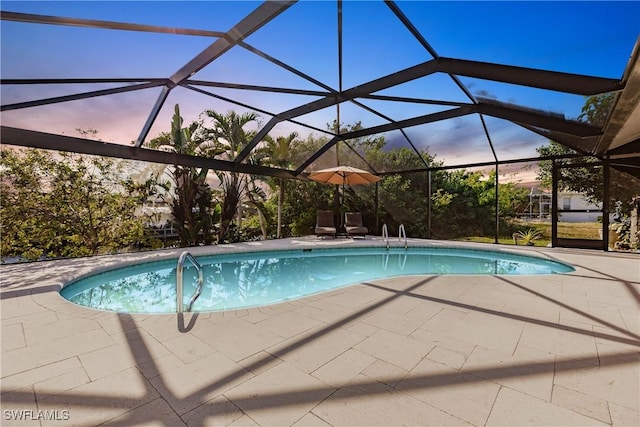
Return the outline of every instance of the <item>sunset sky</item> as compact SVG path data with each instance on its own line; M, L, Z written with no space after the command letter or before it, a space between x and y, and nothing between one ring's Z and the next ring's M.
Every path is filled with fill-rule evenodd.
M440 56L620 79L640 33L640 2L545 2L518 2L399 1L398 6ZM1 79L32 78L71 78L168 77L217 39L205 37L108 30L1 21ZM343 90L400 70L433 59L382 1L343 1ZM1 8L6 11L208 30L226 32L261 3L257 2L187 1L67 1L2 1ZM247 39L247 43L331 87L338 90L337 6L334 1L299 1ZM127 144L136 139L160 91L156 88L122 94L3 112L1 124L77 136L75 128L94 128L103 141ZM450 165L494 160L477 114L444 122L407 128L406 132L419 149L426 149ZM324 89L267 61L241 47L235 47L191 78L195 79L316 90ZM477 96L562 114L567 118L577 118L585 97L462 77L461 81ZM172 90L149 136L168 130L175 103L179 104L186 123L196 120L204 109L247 111L243 108L179 87ZM536 156L535 148L546 142L543 138L504 120L485 117L500 160ZM447 75L437 74L384 90L380 94L464 102L470 101ZM274 114L314 100L318 97L226 89L206 88L210 92L233 99ZM68 85L2 85L2 105L31 100L114 87L122 84ZM444 107L360 100L364 104L396 120L442 111ZM348 102L340 106L341 122L351 124L360 121L365 128L386 123L384 119ZM296 119L323 130L336 116L335 106ZM295 131L304 136L311 130L291 123L281 123L271 132L274 136ZM398 130L385 135L390 145L407 145ZM271 116L260 113L264 125Z

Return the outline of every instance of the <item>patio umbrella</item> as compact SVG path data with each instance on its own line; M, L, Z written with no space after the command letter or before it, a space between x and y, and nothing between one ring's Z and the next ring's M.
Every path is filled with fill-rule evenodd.
M309 179L322 183L342 185L343 189L342 193L344 194L344 185L354 185L374 183L382 179L381 178L367 171L348 166L338 166L332 168L324 169L313 172L308 175ZM340 221L342 224L342 218L339 212Z
M321 170L310 173L309 178L317 182L340 185L353 185L374 183L380 180L381 178L367 171L348 166L340 166Z

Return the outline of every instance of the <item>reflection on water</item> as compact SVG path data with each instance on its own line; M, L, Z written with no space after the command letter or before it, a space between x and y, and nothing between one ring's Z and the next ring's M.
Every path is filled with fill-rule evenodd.
M386 277L420 274L547 274L569 272L572 268L562 264L546 260L502 253L466 250L413 248L408 251L379 249L295 251L267 252L206 257L199 259L204 269L204 283L201 295L194 305L193 311L211 311L264 305L312 294L347 285ZM175 261L145 264L104 273L86 278L64 288L61 295L75 303L99 309L119 312L166 313L176 311L176 276ZM186 304L195 290L198 275L194 267L184 267L184 296Z

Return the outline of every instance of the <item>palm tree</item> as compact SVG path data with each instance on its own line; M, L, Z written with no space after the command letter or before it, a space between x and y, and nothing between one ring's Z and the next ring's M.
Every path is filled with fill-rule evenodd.
M208 169L174 165L171 174L174 184L174 196L170 203L172 214L182 246L191 246L199 244L202 238L205 244L212 243L211 234L213 223L211 215L212 191L206 181ZM171 125L171 132L162 134L150 141L147 145L152 148L183 154L194 155L214 156L219 152L208 142L199 137L197 131L201 124L194 122L188 127L183 128L183 120L180 114L179 106L177 103L174 108L174 114ZM167 183L166 188L170 188Z
M238 155L255 136L255 131L248 131L243 128L248 124L258 120L257 114L251 112L240 114L230 110L225 114L219 113L213 110L206 110L204 114L213 120L213 127L205 129L206 136L222 157L227 160L234 160ZM223 193L223 200L221 214L221 221L219 233L220 242L226 234L232 220L237 213L240 201L250 193L249 177L232 172L215 171L220 180Z
M264 156L271 165L276 167L287 168L291 167L291 150L298 135L295 131L286 136L278 136L275 140L270 136L265 136L266 145L263 149ZM282 210L284 201L286 180L283 178L278 178L278 184L279 190L278 194L277 217L277 238L281 238L282 218Z

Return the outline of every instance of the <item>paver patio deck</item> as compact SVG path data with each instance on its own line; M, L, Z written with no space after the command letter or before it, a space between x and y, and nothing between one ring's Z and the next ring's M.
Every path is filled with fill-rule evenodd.
M214 313L147 315L104 312L73 305L58 294L61 285L88 273L128 263L178 257L179 250L2 266L0 270L2 335L1 374L2 425L43 425L273 426L518 425L577 426L595 425L640 426L640 259L638 255L556 249L519 247L507 249L552 258L574 265L575 273L537 276L409 276L364 283L271 306ZM383 245L379 239L354 240L305 238L191 249L194 256L211 250L223 252L263 249L329 246ZM494 245L455 243L459 246L508 250ZM445 242L412 240L414 244L451 245Z

